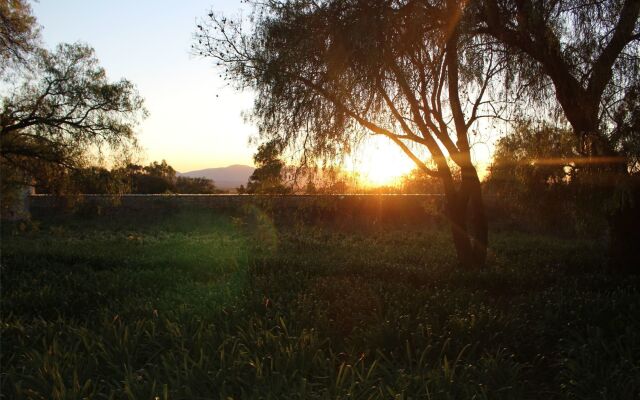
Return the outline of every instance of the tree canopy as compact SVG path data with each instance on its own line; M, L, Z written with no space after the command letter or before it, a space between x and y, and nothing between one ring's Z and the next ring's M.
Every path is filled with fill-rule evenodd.
M462 5L452 1L424 2L341 0L320 1L292 0L258 3L250 32L243 32L243 21L235 21L213 15L198 27L195 48L200 54L214 58L224 67L228 78L239 85L251 87L257 94L253 115L263 138L278 141L300 150L302 162L316 158L329 158L349 152L354 144L367 135L383 135L405 152L423 172L442 179L457 246L465 259L462 264L483 264L486 247L486 224L482 210L479 180L471 158L470 131L478 119L492 111L487 101L493 76L501 73L502 65L499 55L485 57L480 50L492 44L483 42L481 37L470 39L459 34L458 21ZM467 209L471 200L478 228L476 232L467 231ZM459 186L453 178L450 161L461 169L463 178ZM469 60L465 68L460 68L460 59ZM435 161L436 169L428 167L430 159Z
M22 74L21 78L4 91L0 113L0 133L2 162L4 168L15 168L25 173L23 178L54 182L53 174L64 174L66 170L84 166L88 160L105 150L116 152L128 151L136 146L135 127L146 115L143 100L132 83L124 79L114 82L109 81L105 70L100 66L92 48L83 44L61 44L52 52L41 48L29 55L30 69Z
M254 162L257 167L249 178L246 189L246 193L277 194L286 194L291 192L291 187L285 184L284 178L285 170L285 163L280 159L281 153L281 144L276 141L270 141L260 145L254 157Z
M142 98L132 83L125 79L110 81L90 46L82 43L60 44L53 50L44 49L39 42L39 27L28 3L23 0L0 1L0 78L3 82L0 87L0 158L3 193L16 185L33 184L50 189L65 187L77 171L86 167L105 155L122 155L137 150L135 127L147 114Z
M26 0L4 0L0 2L0 71L3 71L11 62L25 62L28 54L36 48L39 31L35 17L32 15L30 6Z
M477 173L471 159L472 132L481 117L502 118L506 108L516 117L549 122L555 119L560 130L567 120L579 142L578 153L587 158L577 161L585 172L591 171L593 193L610 193L622 183L630 170L637 170L640 63L638 21L640 3L634 0L587 1L482 0L467 2L452 0L323 0L276 0L254 3L254 12L248 21L229 19L212 13L197 27L195 49L201 55L214 58L232 82L257 92L252 116L265 140L275 139L300 150L302 163L311 158L329 158L348 152L363 135L384 135L404 151L424 173L441 178L447 199L448 215L456 230L471 238L471 247L478 249L486 246L486 225ZM453 236L460 255L466 239ZM453 178L452 164L461 171L459 183ZM426 165L432 159L436 168Z
M637 163L638 111L640 104L638 93L640 86L640 2L633 0L608 0L595 2L587 0L540 1L524 0L514 1L484 0L473 3L471 14L476 18L474 27L469 34L486 34L498 40L512 57L511 67L515 79L510 82L516 90L541 104L555 98L563 113L581 142L580 152L586 156L601 157L623 156L631 167Z
M543 1L521 0L516 1L484 0L471 4L476 17L471 34L487 35L498 40L515 61L511 65L517 79L511 83L536 104L554 104L549 99L555 98L579 143L578 150L583 157L580 161L583 177L588 175L590 188L581 195L591 199L595 212L608 214L610 239L610 262L616 268L628 268L632 265L640 265L640 256L636 250L636 244L640 239L640 231L628 221L640 218L640 181L638 160L640 137L640 3L636 0L615 0L593 1L585 0Z

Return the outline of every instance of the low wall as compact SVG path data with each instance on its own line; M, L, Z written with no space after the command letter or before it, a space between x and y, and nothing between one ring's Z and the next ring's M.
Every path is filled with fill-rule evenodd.
M204 209L235 215L258 211L266 213L282 222L328 222L349 223L359 221L371 224L382 223L394 223L405 224L418 223L423 224L427 221L438 221L441 217L443 202L443 195L240 195L137 195L132 194L119 196L103 195L82 195L68 198L48 195L33 195L29 197L29 210L35 217L61 213L87 213L104 215L137 213L163 213L195 209Z

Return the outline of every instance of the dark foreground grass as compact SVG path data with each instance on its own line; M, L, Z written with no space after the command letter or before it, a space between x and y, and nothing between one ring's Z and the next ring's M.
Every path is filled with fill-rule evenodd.
M2 239L1 391L3 398L64 399L104 398L147 399L334 399L338 398L421 399L540 399L552 398L637 399L640 395L640 295L638 278L601 274L603 245L595 242L505 233L493 234L489 268L483 272L453 272L454 256L447 233L437 229L345 230L305 227L276 228L260 212L246 218L223 217L200 212L165 216L41 222L40 226L3 226Z

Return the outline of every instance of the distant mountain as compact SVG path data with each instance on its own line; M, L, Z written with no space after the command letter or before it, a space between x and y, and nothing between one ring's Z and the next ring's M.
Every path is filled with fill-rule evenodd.
M177 173L178 176L197 178L201 177L213 180L216 186L217 187L224 190L234 189L242 185L246 186L248 179L256 168L246 165L232 165L227 167L211 168L181 173Z

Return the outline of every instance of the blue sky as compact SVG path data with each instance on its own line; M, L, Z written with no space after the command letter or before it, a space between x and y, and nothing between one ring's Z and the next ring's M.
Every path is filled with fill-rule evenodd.
M183 171L234 164L251 164L255 147L248 145L248 138L257 132L254 127L243 122L241 112L251 109L252 100L251 93L239 93L229 87L219 78L211 60L194 57L189 52L197 19L206 15L209 10L228 15L237 14L241 8L240 0L191 0L187 1L151 0L42 0L32 4L33 11L43 29L41 38L49 49L61 42L86 42L94 48L99 59L111 79L126 78L135 83L146 102L150 115L139 128L139 135L146 162L165 159L179 171Z

